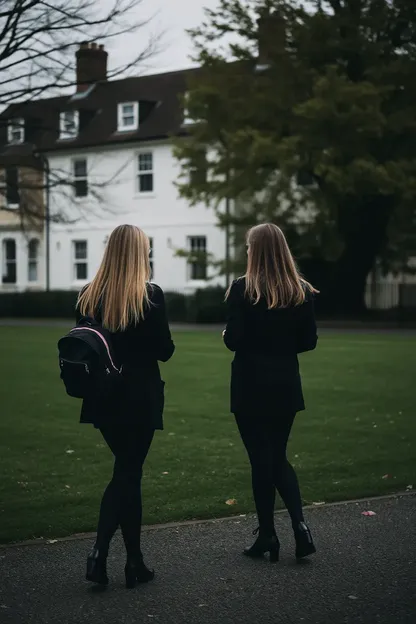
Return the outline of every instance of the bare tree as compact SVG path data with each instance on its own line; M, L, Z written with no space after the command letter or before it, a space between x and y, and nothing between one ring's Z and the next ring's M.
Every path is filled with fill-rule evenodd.
M109 0L110 4L107 9L103 8L106 3L100 0L0 0L0 109L13 103L20 103L35 99L45 94L60 93L75 84L73 66L74 50L84 41L105 43L127 34L137 32L149 23L150 19L137 19L144 0ZM160 35L149 37L147 43L139 50L132 49L129 57L123 64L111 69L108 74L109 79L124 75L140 66L158 51Z
M0 112L7 120L9 107L15 123L19 123L19 112L24 117L25 107L34 101L57 95L62 96L75 91L77 80L74 63L76 50L87 45L111 45L112 40L123 42L126 55L123 64L107 68L106 80L128 76L142 69L147 61L159 52L162 33L152 34L140 38L140 43L137 48L125 45L125 35L134 35L148 26L153 18L143 19L145 0L0 0ZM38 145L30 145L30 153L9 155L7 147L0 156L0 192L18 197L19 210L14 206L9 210L6 200L0 208L14 214L24 230L41 229L44 222L72 222L83 217L81 205L77 204L77 218L71 208L74 204L73 181L68 172L52 169L40 152ZM105 187L116 184L122 171L118 170L104 182L90 180L88 194L97 206L97 216L114 210L105 200ZM5 168L9 166L19 169L14 182L16 189L7 188ZM63 208L52 215L49 211L49 197L52 192ZM39 130L46 132L50 130L48 119L43 116Z

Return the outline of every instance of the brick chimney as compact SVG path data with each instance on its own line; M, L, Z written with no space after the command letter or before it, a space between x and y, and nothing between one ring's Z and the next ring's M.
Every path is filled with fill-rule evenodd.
M103 45L98 45L94 43L83 42L80 46L76 53L76 70L77 92L82 92L87 90L91 84L107 80L107 64L108 54L105 50Z
M258 29L258 59L257 68L267 68L276 56L276 53L284 51L286 42L286 31L284 18L277 11L272 13L268 12L262 14L257 21Z

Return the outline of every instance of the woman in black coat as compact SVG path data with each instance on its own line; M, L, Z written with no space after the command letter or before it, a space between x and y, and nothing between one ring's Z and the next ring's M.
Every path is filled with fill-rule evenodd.
M300 277L283 233L278 227L271 223L252 227L247 236L248 262L246 275L233 282L227 294L228 316L226 328L223 334L225 344L235 355L232 365L231 388L231 407L251 463L253 493L259 522L258 537L253 546L243 551L249 557L261 557L269 551L271 561L278 561L280 544L274 526L275 493L277 489L290 515L296 542L296 557L300 559L316 552L310 531L305 523L297 476L286 455L286 448L296 413L305 409L297 354L316 348L317 335L313 306L314 288Z
M104 585L108 584L106 563L110 542L118 527L121 527L127 554L127 561L125 569L127 587L133 587L139 582L146 582L153 579L154 573L145 566L140 544L142 513L141 488L142 469L156 430L163 429L164 383L161 379L158 362L169 360L175 349L169 329L162 290L150 281L149 240L142 230L134 226L124 225L117 228L110 236L102 263L95 278L80 294L77 306L77 320L84 316L92 317L111 332L111 345L116 365L123 370L121 381L113 395L104 400L97 396L83 402L80 422L93 424L100 432L115 457L113 476L104 493L101 504L95 545L87 561L87 580Z

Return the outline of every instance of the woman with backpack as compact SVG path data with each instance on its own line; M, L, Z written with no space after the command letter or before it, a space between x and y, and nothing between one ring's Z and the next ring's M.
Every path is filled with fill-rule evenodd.
M263 557L264 553L269 552L271 561L278 561L280 546L274 523L275 495L278 491L290 515L296 543L296 557L300 559L314 553L315 549L309 528L305 525L297 476L286 455L286 448L296 413L305 409L297 354L316 348L317 336L313 305L313 296L316 290L299 275L294 260L282 231L275 224L262 224L251 229L247 236L248 265L245 276L233 282L227 294L228 320L223 336L226 346L236 354L232 363L231 386L231 407L251 464L253 494L260 526L253 532L259 536L251 547L245 549L244 554L253 558Z
M110 542L117 529L121 528L128 558L125 567L126 587L131 588L138 583L151 581L155 574L145 566L141 549L141 533L142 511L141 488L142 469L156 430L163 429L164 383L161 379L158 361L167 362L175 351L167 320L163 292L157 285L150 283L149 239L140 228L125 224L115 229L109 239L101 265L95 278L80 294L77 305L77 319L79 324L87 316L100 324L110 338L112 355L118 368L122 370L119 382L109 396L92 396L83 402L81 422L91 423L99 430L114 456L114 472L102 498L95 544L87 561L86 580L103 585L108 585L106 563Z

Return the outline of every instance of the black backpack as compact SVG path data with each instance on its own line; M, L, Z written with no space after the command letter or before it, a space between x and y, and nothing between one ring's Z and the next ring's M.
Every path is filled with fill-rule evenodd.
M121 378L122 368L115 365L111 351L111 334L92 318L83 317L73 329L58 341L59 361L61 372L60 376L63 381L68 395L72 397L83 399L110 394Z

